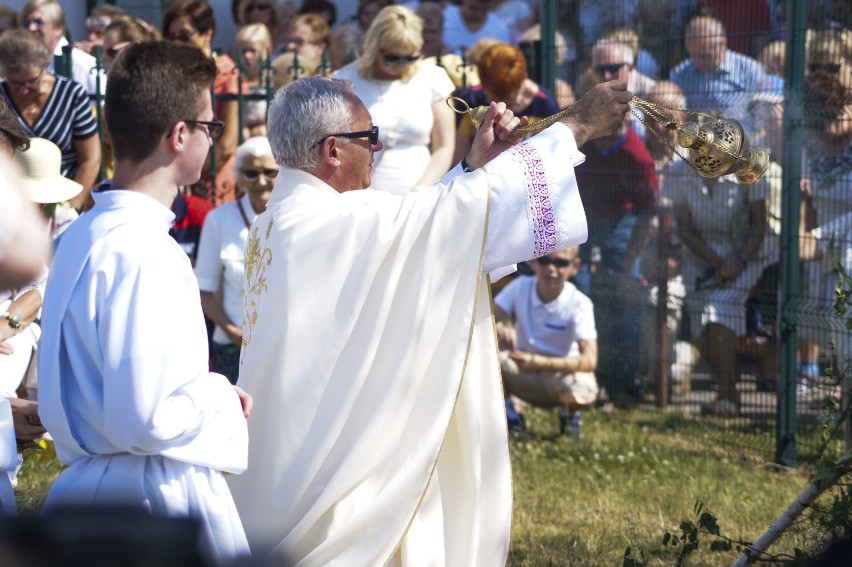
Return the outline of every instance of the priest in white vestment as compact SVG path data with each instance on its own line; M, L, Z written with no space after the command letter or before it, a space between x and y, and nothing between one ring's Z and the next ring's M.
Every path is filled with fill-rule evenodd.
M513 147L509 132L522 123L501 105L493 102L467 159L435 187L403 196L358 188L369 187L372 152L382 149L369 113L347 84L316 77L296 81L278 92L270 110L269 133L273 154L282 168L265 211L253 222L246 254L245 314L240 383L256 400L249 431L251 440L247 473L229 480L254 556L274 555L287 565L403 565L494 566L506 563L511 519L511 478L502 388L486 274L586 240L586 221L572 170L585 159L576 146L621 124L630 96L623 82L600 85L581 101L572 115L529 140Z
M45 294L42 342L38 352L40 417L54 439L58 458L67 465L49 492L44 511L66 506L132 506L158 516L196 518L200 525L201 550L216 562L248 554L248 544L222 472L239 473L245 470L248 444L246 420L252 400L223 376L208 371L207 339L197 283L187 256L168 233L175 215L169 210L179 187L197 181L210 147L224 126L214 121L209 91L216 73L215 64L198 49L177 43L149 42L128 46L109 75L115 80L106 96L106 116L117 163L111 189L94 192L95 206L66 231L58 247Z

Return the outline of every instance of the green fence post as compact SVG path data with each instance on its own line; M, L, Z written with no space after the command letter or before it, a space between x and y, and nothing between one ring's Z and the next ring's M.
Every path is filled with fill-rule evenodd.
M73 46L69 45L64 45L62 48L62 55L54 55L54 69L56 74L68 79L73 79L72 72L71 51Z
M783 121L785 143L782 179L781 277L780 366L781 372L777 412L776 461L781 464L791 466L797 463L796 363L799 287L800 280L799 241L801 154L804 111L804 80L806 25L806 0L792 0L787 3L786 13L787 29L787 64L785 82L785 109Z
M557 9L557 0L543 0L541 7L541 18L540 66L540 84L551 93L555 95L556 91L555 87L556 81L556 47L555 43L556 35Z
M216 194L216 141L211 146L209 151L210 161L210 190L205 192L207 193L206 198L211 201L215 200ZM211 96L211 105L214 111L214 116L215 116L217 101L217 95L213 86L212 85L210 90Z
M244 140L243 131L244 133L244 103L243 82L246 76L246 72L245 63L241 48L236 51L236 64L238 72L238 87L236 100L238 105L238 145L242 144Z
M105 176L105 165L103 157L104 124L103 109L103 98L101 81L102 77L102 72L105 68L103 65L102 50L102 46L95 46L95 65L91 72L95 72L95 79L96 91L94 95L97 127L102 151L102 157L99 168L98 182L103 181Z
M466 89L468 85L467 82L468 81L467 74L467 68L469 64L469 60L467 58L467 49L462 47L461 52L461 62L457 69L461 71L461 83L462 81L461 89Z

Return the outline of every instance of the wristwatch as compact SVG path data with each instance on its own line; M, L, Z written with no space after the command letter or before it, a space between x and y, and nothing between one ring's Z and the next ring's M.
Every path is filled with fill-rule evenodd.
M22 321L19 315L15 315L7 311L2 316L8 321L10 326L15 329L20 329Z

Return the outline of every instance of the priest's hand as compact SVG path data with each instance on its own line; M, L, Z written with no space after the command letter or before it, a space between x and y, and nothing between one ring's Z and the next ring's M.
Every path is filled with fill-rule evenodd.
M512 136L512 132L519 127L525 126L528 122L528 117L516 117L512 111L507 109L505 103L491 102L481 125L477 131L470 150L464 160L471 169L476 169L482 167L508 148L522 141L525 137L517 136Z
M611 133L622 124L625 115L630 109L628 102L632 99L632 93L628 91L626 81L621 79L598 84L584 95L576 104L573 111L561 120L572 130L578 147L582 146L587 141L598 138Z
M250 415L253 408L253 399L248 393L238 386L234 385L234 388L239 398L245 418L248 419Z
M39 438L46 433L46 429L41 425L38 416L38 402L34 401L16 398L7 398L10 402L16 439L23 441L33 441Z

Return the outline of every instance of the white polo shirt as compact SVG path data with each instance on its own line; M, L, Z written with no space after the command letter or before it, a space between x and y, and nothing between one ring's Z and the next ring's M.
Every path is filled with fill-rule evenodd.
M507 313L514 316L518 350L552 356L575 356L580 354L576 342L583 340L597 340L592 301L569 282L565 282L563 292L554 300L548 303L543 303L536 293L536 276L520 276L505 287L495 298L495 304Z

